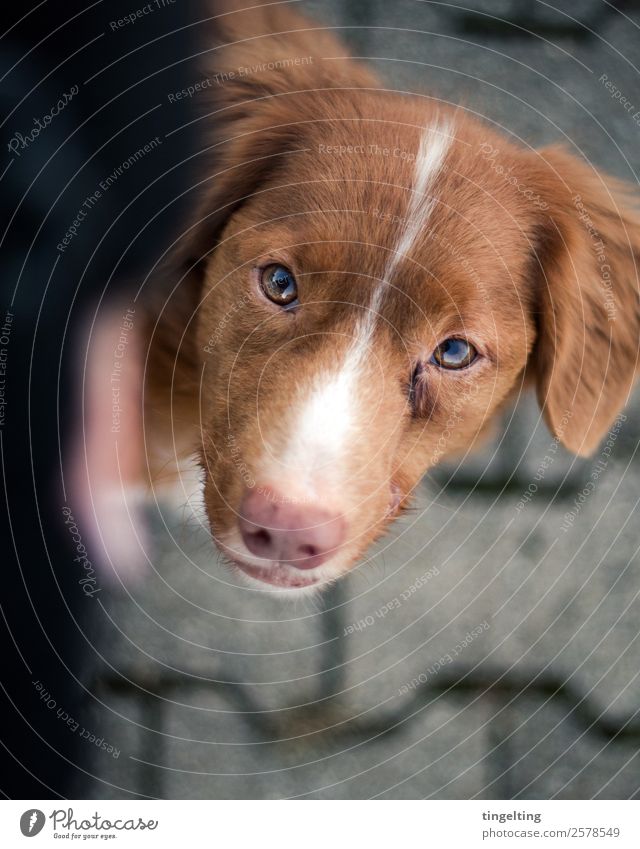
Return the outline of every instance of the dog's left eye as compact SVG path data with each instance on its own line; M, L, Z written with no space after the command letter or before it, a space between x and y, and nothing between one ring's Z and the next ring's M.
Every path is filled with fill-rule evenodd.
M270 264L261 270L261 287L266 297L274 303L283 306L289 306L298 299L298 288L295 278L290 270L283 265L275 264Z
M475 360L478 355L477 351L473 345L463 338L453 338L447 339L437 346L432 355L431 362L442 368L455 370L465 368Z

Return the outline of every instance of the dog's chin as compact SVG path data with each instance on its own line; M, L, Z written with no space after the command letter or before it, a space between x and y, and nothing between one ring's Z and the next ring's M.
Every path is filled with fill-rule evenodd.
M230 565L246 586L264 591L281 592L292 595L321 590L338 577L328 564L307 570L301 570L289 564L255 557L235 538L224 540L217 538L216 543Z
M320 576L315 576L311 573L303 572L285 563L271 563L265 566L256 566L234 558L232 562L234 567L241 572L244 578L248 578L255 587L256 583L263 586L267 585L277 590L299 590L314 587L319 587L323 582Z

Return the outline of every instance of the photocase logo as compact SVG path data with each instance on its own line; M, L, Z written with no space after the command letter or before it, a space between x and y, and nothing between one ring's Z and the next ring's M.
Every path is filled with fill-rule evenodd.
M40 809L29 809L22 814L20 821L20 827L22 834L26 837L32 837L38 834L42 829L45 823L45 815Z

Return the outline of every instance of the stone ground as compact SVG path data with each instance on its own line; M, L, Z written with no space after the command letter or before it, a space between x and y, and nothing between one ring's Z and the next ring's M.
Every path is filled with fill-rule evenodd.
M640 631L640 536L637 530L640 404L632 404L615 435L615 447L594 491L576 508L574 503L598 458L577 461L559 449L529 502L521 502L552 442L531 399L523 399L485 453L439 469L423 486L418 506L345 582L321 600L288 603L239 587L219 565L197 516L168 510L155 516L154 573L145 583L110 599L96 619L106 646L98 672L93 707L95 729L122 752L117 759L101 753L79 795L100 798L135 796L201 798L624 798L640 796ZM469 0L459 6L413 0L320 0L303 4L329 24L341 26L355 53L372 59L388 85L468 104L509 132L536 145L562 138L599 166L632 181L640 161L639 89L636 63L640 57L640 10L627 2L619 13L600 0L545 5L504 0ZM598 81L604 73L635 106L628 112Z

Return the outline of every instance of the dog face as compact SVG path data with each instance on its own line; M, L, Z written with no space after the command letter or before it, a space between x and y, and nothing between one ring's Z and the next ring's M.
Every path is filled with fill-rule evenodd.
M473 448L504 403L527 383L535 383L550 428L563 443L580 454L591 451L627 397L637 362L638 317L634 257L638 224L591 168L556 150L534 153L516 147L456 111L359 87L310 93L298 84L295 96L271 96L249 110L247 84L229 104L221 153L197 220L185 237L189 252L186 272L164 309L180 342L175 351L179 379L192 388L199 431L206 506L216 541L251 581L283 588L310 588L344 574L408 502L419 479L442 458ZM607 246L597 253L595 239Z

